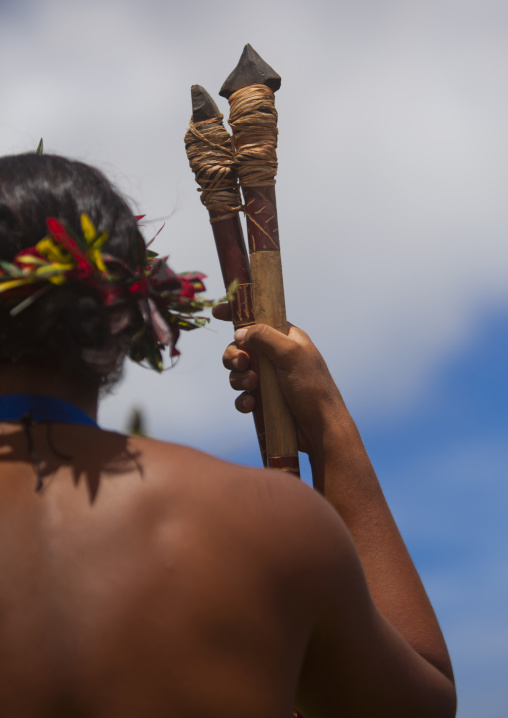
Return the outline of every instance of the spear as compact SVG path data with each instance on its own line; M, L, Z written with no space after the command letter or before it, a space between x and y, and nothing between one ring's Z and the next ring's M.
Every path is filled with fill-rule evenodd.
M206 90L199 85L192 85L191 92L193 114L185 138L186 153L200 188L202 202L208 210L226 291L234 285L229 301L233 322L235 329L253 324L252 287L249 260L238 213L242 206L231 137L223 125L223 117L214 101ZM264 423L261 394L258 389L254 393L256 401L254 420L263 463L267 465ZM251 368L257 372L257 356L251 358Z
M277 114L274 102L274 92L280 88L281 77L247 44L237 66L224 82L219 94L229 100L231 110L229 122L233 132L237 170L244 198L253 288L253 305L256 322L268 324L283 333L288 334L283 284L275 190L277 130ZM280 390L273 365L266 357L260 356L260 376L264 410L268 466L299 474L297 439L294 421Z

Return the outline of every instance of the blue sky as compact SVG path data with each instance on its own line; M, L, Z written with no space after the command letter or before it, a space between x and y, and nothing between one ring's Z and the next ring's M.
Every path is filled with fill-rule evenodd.
M484 716L499 718L505 717L508 700L506 677L508 665L508 568L506 560L508 493L508 361L508 310L498 308L484 314L468 346L441 366L425 399L395 420L380 421L350 406L400 529L429 593L447 640L453 661L459 693L461 718ZM250 448L224 457L260 465L254 439ZM302 456L306 480L310 478L308 464Z
M498 310L484 316L474 341L464 351L443 366L425 405L417 408L401 422L387 426L369 425L367 417L364 434L366 443L384 486L390 503L435 605L452 653L461 701L460 716L500 716L505 715L508 697L505 678L508 665L508 572L506 562L506 517L508 505L508 417L506 409L508 397L508 312Z
M497 0L384 0L258 1L255 14L247 2L220 0L214 5L198 0L179 4L150 0L44 0L2 0L0 8L0 153L34 150L43 135L46 151L69 155L100 166L131 199L135 209L155 220L147 228L148 238L167 219L155 249L169 255L175 270L198 269L207 272L210 297L224 293L210 229L185 157L183 139L190 115L190 85L199 82L214 95L227 118L228 107L216 94L248 41L283 76L276 100L279 116L279 169L277 191L288 316L311 335L324 354L363 435L391 505L434 603L450 646L459 686L459 718L504 718L508 701L505 677L508 673L508 582L506 560L507 459L508 215L505 205L508 176L508 92L506 88L508 5ZM231 335L228 327L213 321L208 329L182 338L183 359L162 378L131 366L121 389L102 405L102 425L122 429L133 406L145 408L152 435L189 444L247 464L257 460L250 418L237 415L220 356Z

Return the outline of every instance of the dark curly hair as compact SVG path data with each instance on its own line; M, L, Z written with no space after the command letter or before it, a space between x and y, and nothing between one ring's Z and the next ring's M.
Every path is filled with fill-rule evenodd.
M139 243L143 241L138 229L136 219L125 200L100 171L83 163L56 156L30 153L0 158L0 260L11 261L18 252L34 245L47 234L46 218L56 217L72 232L79 232L81 213L87 214L99 231L108 234L107 250L134 269L134 257L139 256ZM131 325L119 335L113 335L108 311L93 290L76 282L68 282L51 290L14 317L0 304L0 362L34 362L65 374L76 380L109 389L118 379L133 335L140 327Z

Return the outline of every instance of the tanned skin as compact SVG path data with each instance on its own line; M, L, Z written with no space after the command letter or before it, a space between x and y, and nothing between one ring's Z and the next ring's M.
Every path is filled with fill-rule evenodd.
M65 462L50 449L45 425L33 428L35 446L44 466L44 490L35 494L35 470L28 458L24 430L15 424L0 424L0 716L9 718L289 718L295 706L309 718L452 718L455 713L455 692L448 653L432 608L396 527L355 426L319 352L304 332L292 327L289 338L261 325L249 328L223 355L234 389L253 389L258 379L249 369L249 349L264 350L276 365L282 389L297 422L301 449L310 453L316 491L287 474L229 464L186 447L112 433L92 427L52 424L52 445L73 458ZM68 399L94 416L97 396L81 387L23 366L1 368L0 393L36 391ZM237 405L244 412L252 409L252 396L242 394Z

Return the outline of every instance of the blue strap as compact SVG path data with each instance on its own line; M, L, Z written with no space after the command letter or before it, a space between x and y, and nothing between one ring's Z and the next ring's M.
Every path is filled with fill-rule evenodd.
M97 423L85 412L68 401L45 395L29 394L0 395L0 422L19 422L28 414L33 421L42 422L51 422L86 425L98 427Z

